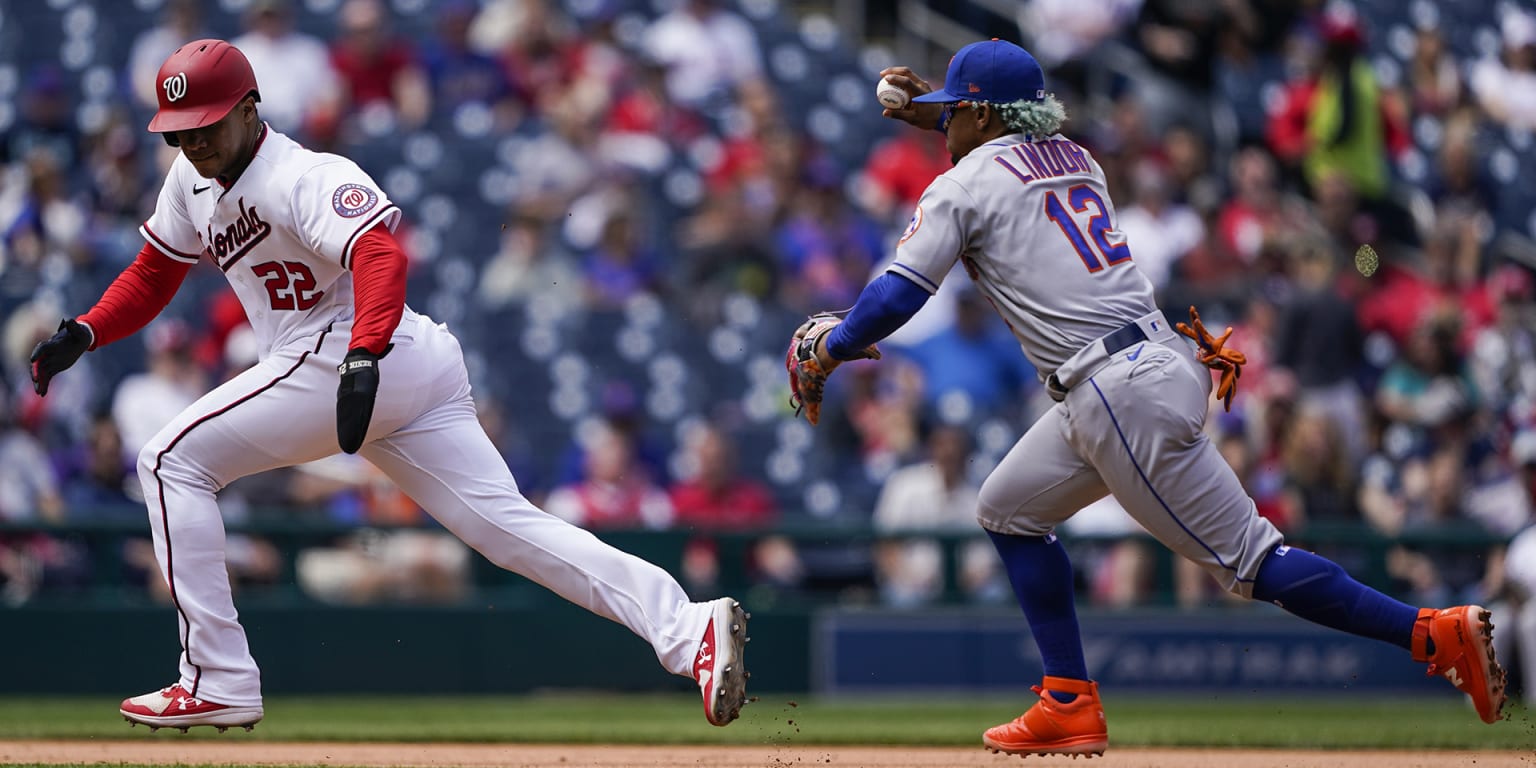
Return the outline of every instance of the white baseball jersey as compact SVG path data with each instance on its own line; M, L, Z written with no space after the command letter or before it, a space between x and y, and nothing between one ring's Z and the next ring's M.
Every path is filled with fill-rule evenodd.
M334 322L353 317L351 250L361 235L381 222L394 229L401 213L367 174L345 157L307 150L285 135L265 127L253 160L230 188L200 176L184 155L178 154L166 178L153 215L140 229L145 238L170 258L194 264L204 253L226 276L240 300L257 337L259 358L288 342L318 333Z
M260 362L204 395L172 419L140 450L138 465L159 564L178 616L181 632L180 684L190 695L233 706L260 706L260 675L233 603L225 562L225 533L215 494L239 477L323 458L339 452L336 417L337 365L347 356L353 316L351 255L358 236L381 222L394 227L400 212L353 162L337 156L311 152L268 127L252 162L229 189L200 176L182 156L171 168L153 215L141 231L167 257L193 263L204 254L225 273L239 296L261 343ZM523 497L505 462L478 422L461 347L447 328L407 309L391 338L394 347L379 363L380 385L361 454L449 530L498 565L526 576L590 611L623 624L650 643L665 668L690 677L695 653L711 619L711 606L693 602L668 571L607 545L587 531L547 514Z
M1131 259L1131 247L1115 226L1115 213L1101 168L1086 150L1059 134L1035 142L1013 133L977 148L930 184L921 197L890 269L934 293L957 259L1015 333L1026 355L1044 378L1091 341L1116 330L1155 309L1153 287Z
M1276 528L1259 516L1237 477L1202 431L1211 387L1210 374L1157 311L1152 283L1134 265L1131 243L1119 232L1102 169L1086 150L1059 134L1033 141L1015 133L976 148L926 188L889 269L934 292L957 258L1012 329L1042 377L1073 368L1065 399L1042 416L993 470L979 493L978 516L985 529L1010 534L1043 536L1079 510L1110 493L1148 531L1175 551L1206 568L1226 589L1248 596L1261 559L1283 541ZM1141 341L1111 350L1097 341L1135 322L1142 330Z

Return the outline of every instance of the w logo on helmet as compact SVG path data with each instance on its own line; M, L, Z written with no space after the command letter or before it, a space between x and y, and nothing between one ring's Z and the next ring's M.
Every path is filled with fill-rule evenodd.
M187 91L187 77L184 71L172 76L165 78L162 84L168 102L175 102L184 97Z

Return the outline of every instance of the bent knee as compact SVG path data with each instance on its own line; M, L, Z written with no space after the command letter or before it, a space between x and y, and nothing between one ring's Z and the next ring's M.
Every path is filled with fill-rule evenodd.
M1016 503L997 498L992 494L987 494L985 485L978 497L976 516L979 524L983 529L997 533L1012 535L1040 536L1050 532L1055 527L1051 523L1036 519Z
M160 440L158 436L139 451L137 463L139 479L147 495L158 494L157 487L164 484L206 488L216 492L221 486L195 460L191 459L185 447L173 450L166 441Z
M137 472L140 479L147 482L160 467L160 457L166 446L159 441L153 439L139 450L137 458Z

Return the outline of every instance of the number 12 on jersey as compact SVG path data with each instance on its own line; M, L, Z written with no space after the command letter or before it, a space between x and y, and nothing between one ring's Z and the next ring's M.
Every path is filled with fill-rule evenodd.
M1072 214L1053 191L1046 191L1044 208L1046 216L1054 221L1072 245L1090 272L1098 272L1106 266L1111 266L1131 259L1130 249L1124 241L1114 245L1108 241L1107 233L1114 228L1109 219L1108 209L1100 195L1089 186L1080 184L1072 187L1067 191L1067 200L1072 210L1080 214L1089 212L1090 206L1095 210L1087 221L1086 234Z

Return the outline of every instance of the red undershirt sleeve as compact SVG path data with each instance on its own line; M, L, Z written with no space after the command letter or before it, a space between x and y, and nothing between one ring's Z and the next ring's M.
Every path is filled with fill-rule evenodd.
M352 247L355 315L349 349L363 348L374 354L382 354L403 315L406 290L407 258L387 226L381 223L362 235Z
M93 337L91 350L126 337L140 330L166 308L193 265L173 259L146 243L133 262L110 285L96 305L76 320L92 329Z

